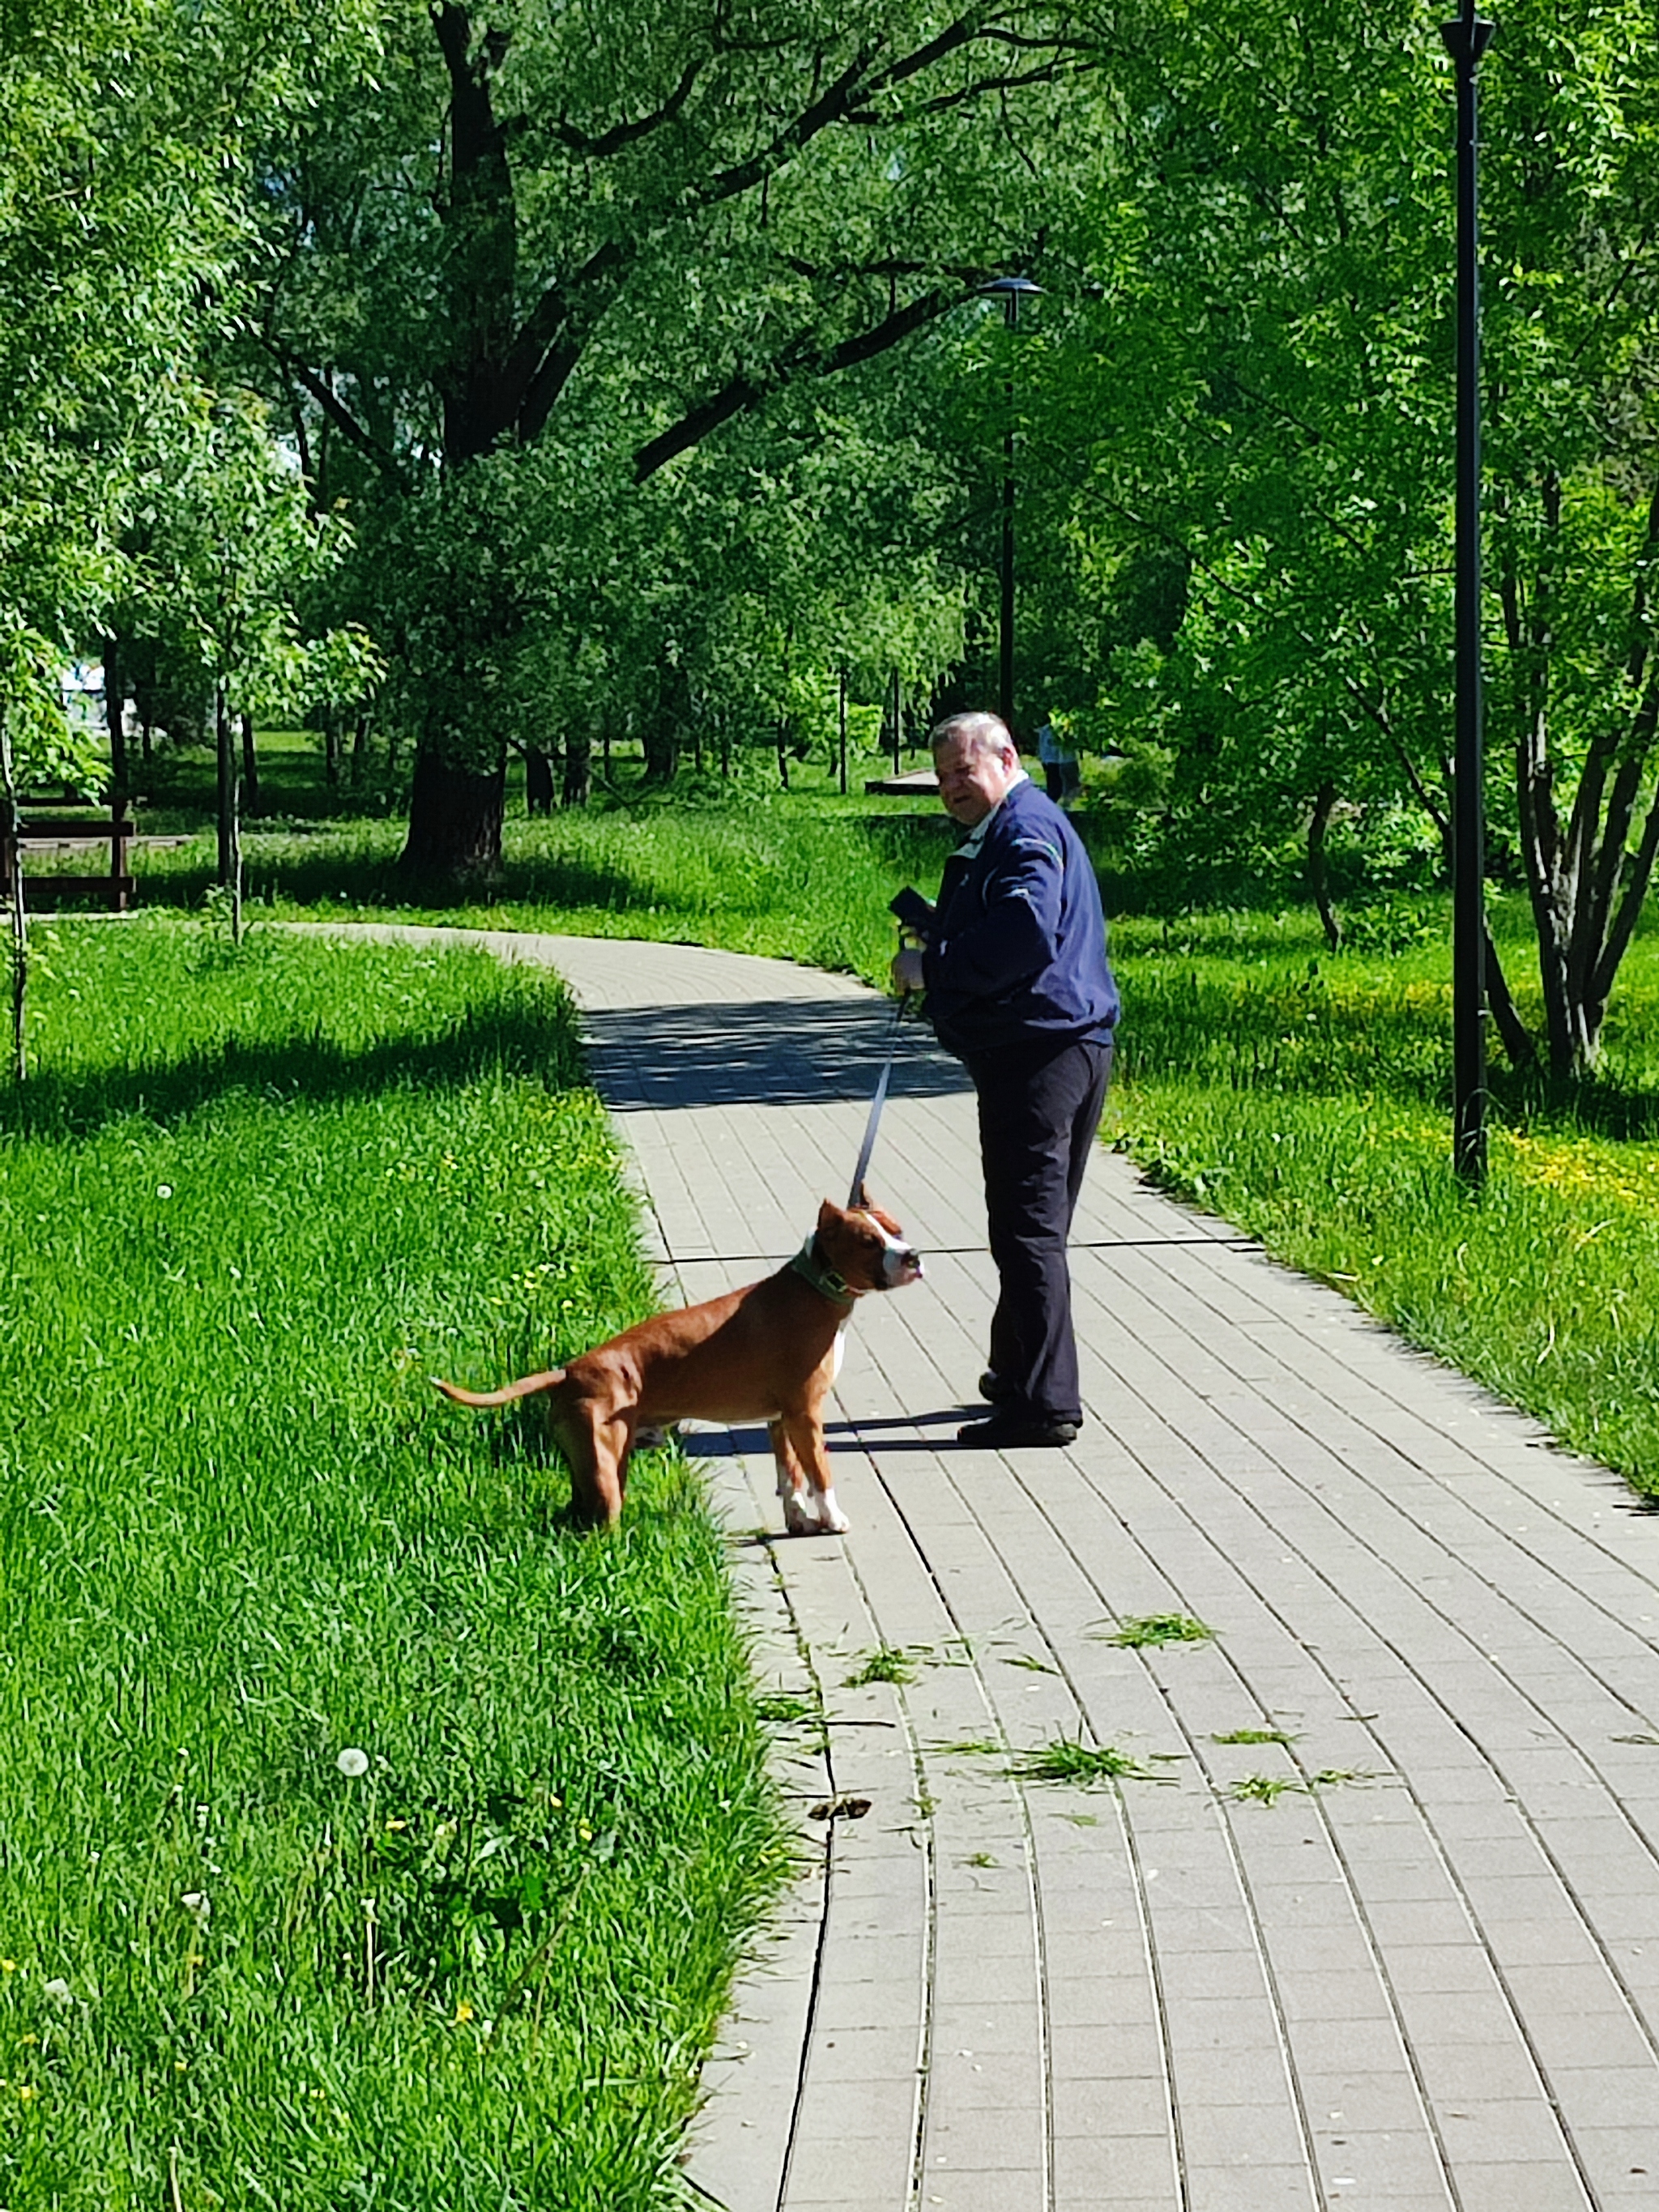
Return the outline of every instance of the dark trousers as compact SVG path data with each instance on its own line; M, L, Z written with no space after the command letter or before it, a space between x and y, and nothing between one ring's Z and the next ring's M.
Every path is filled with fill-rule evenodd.
M1075 1421L1082 1418L1066 1242L1109 1079L1113 1050L1110 1038L1071 1042L1045 1056L1040 1048L969 1063L977 1097L990 1250L999 1273L1000 1294L990 1331L989 1364L1024 1407L1039 1416Z

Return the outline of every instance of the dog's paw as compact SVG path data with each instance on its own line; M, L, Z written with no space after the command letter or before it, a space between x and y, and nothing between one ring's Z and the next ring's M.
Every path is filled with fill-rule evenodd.
M793 1492L783 1492L782 1498L786 1532L793 1537L817 1534L819 1525L817 1520L808 1513L799 1498Z
M844 1534L850 1528L850 1522L839 1507L833 1491L826 1491L817 1500L817 1528L821 1533Z

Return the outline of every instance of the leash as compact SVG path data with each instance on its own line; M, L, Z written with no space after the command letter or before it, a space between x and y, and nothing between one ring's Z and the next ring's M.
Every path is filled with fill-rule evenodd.
M910 994L902 994L897 1000L889 1033L887 1048L871 1107L857 1163L852 1180L848 1205L850 1209L860 1206L861 1189L873 1150L889 1088L899 1033Z

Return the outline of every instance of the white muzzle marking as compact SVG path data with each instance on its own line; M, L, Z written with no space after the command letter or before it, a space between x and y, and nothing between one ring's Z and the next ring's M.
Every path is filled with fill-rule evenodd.
M908 1243L895 1237L867 1212L864 1218L869 1220L881 1238L883 1246L882 1264L883 1285L886 1290L902 1286L923 1278L924 1271L921 1256Z

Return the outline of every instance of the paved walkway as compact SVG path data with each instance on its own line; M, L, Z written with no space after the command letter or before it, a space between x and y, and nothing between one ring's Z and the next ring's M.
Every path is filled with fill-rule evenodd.
M1397 2212L1624 2212L1659 2207L1659 1527L1619 1482L1213 1222L1165 1203L1103 1152L1086 1188L1073 1256L1089 1425L1069 1452L958 1454L951 1437L979 1369L993 1286L978 1198L970 1101L953 1066L917 1041L898 1068L870 1181L928 1256L926 1283L860 1310L838 1393L836 1487L854 1525L846 1539L784 1540L763 1433L704 1434L810 1853L775 1940L742 1990L689 2165L695 2188L732 2212L1274 2212L1349 2203ZM503 950L553 960L581 999L599 1082L636 1164L664 1267L687 1299L755 1277L799 1245L821 1195L845 1196L884 1025L880 1001L854 984L788 966L678 947L508 938ZM1121 1753L1130 1770L1092 1786L1027 1778L1019 1758L1056 1744ZM1124 1626L1162 1615L1203 1623L1205 1639L1133 1644ZM902 1680L857 1683L877 1651Z

